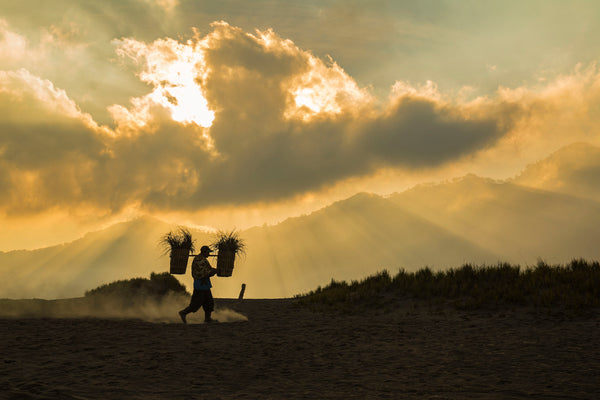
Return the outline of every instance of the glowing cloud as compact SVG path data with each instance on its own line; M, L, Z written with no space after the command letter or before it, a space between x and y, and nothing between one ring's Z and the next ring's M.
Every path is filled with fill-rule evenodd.
M0 55L4 62L18 61L25 57L27 50L27 41L24 37L10 30L8 24L4 19L0 19Z
M389 98L380 102L332 60L322 60L269 30L250 32L217 21L206 35L180 41L168 37L147 43L130 37L112 41L120 60L136 70L139 80L149 85L148 92L132 96L128 105L114 104L108 108L115 122L114 128L100 126L65 90L25 69L0 71L0 104L5 112L1 118L0 145L0 211L27 214L55 209L93 208L116 214L131 207L153 212L195 212L213 207L245 206L286 201L328 188L350 179L365 179L383 170L401 169L407 171L438 168L496 152L510 154L518 143L543 143L546 135L575 137L581 141L582 132L596 132L600 79L595 66L546 83L541 89L522 88L502 89L494 96L467 101L441 93L433 81L416 87L400 80L392 87ZM0 51L17 58L28 47L18 39L9 47L6 33L0 37ZM576 122L578 129L565 133Z
M193 124L206 128L212 125L214 118L214 111L210 110L201 85L202 73L204 66L204 58L202 48L191 40L184 44L171 39L160 39L149 45L132 39L124 39L114 42L118 45L117 52L121 57L129 57L137 63L142 64L142 70L139 74L140 80L154 85L154 90L144 98L132 100L134 107L133 111L125 112L118 106L113 108L113 114L118 121L126 120L133 121L135 125L143 126L150 117L148 111L151 102L169 110L173 120L184 123Z
M347 75L341 67L330 59L330 67L310 54L308 62L310 67L305 73L295 78L291 83L289 89L296 103L285 111L286 118L298 117L305 120L322 113L334 115L354 110L358 111L372 104L373 98L367 90L359 88L355 81Z
M0 93L5 98L12 98L11 104L5 104L4 110L7 114L3 117L3 121L15 119L30 123L42 120L48 122L55 122L64 118L80 120L86 126L95 130L100 128L89 114L83 113L77 105L67 94L64 90L56 88L52 82L35 76L25 69L20 69L16 71L0 71ZM22 109L22 112L7 113L12 109ZM36 108L27 110L31 106L30 101L35 102Z
M151 4L155 4L163 9L168 13L173 12L175 8L180 4L179 0L144 0L147 2Z

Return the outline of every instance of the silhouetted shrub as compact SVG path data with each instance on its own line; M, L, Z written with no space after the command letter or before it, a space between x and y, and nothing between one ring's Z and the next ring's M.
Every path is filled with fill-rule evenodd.
M121 280L100 286L85 293L85 297L110 297L113 299L121 299L125 303L139 299L146 299L158 300L170 294L188 295L186 288L172 275L167 272L163 273L151 273L150 279L142 278L135 278L127 280Z
M329 305L344 310L350 310L357 306L381 306L385 308L399 298L411 298L437 302L448 301L460 308L494 308L508 306L564 307L569 309L582 310L600 306L600 263L576 259L567 265L551 266L541 261L536 266L522 270L520 266L501 263L495 266L474 266L467 263L460 268L434 272L428 267L411 273L401 270L392 278L386 270L360 281L353 281L350 285L332 280L330 285L296 297L300 303L312 306Z

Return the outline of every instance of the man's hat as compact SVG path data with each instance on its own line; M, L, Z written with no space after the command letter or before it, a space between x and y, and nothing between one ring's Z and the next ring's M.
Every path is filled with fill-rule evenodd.
M202 246L200 250L200 252L205 252L206 250L209 254L211 252L211 248L208 246Z

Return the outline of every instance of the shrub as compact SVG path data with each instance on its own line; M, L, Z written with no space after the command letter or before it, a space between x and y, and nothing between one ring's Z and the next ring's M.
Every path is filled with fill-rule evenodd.
M386 270L360 281L353 281L351 285L333 280L329 285L306 294L296 296L301 304L315 305L320 304L332 305L341 309L351 309L356 306L380 306L407 297L437 302L448 301L460 308L493 308L505 306L529 305L539 307L562 307L579 310L600 306L600 263L575 258L566 266L561 265L551 266L542 261L538 262L536 266L522 270L520 266L501 263L495 266L474 266L467 263L460 268L434 272L428 267L409 273L402 269L393 279Z
M162 273L151 273L150 279L138 278L117 281L100 286L85 293L85 297L111 297L124 299L149 298L157 300L171 293L184 295L188 294L185 287L172 275L167 272Z

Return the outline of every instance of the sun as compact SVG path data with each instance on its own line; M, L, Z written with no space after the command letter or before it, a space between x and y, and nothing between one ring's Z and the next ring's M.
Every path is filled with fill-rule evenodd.
M190 85L172 87L164 90L162 105L170 110L172 119L178 122L185 123L194 123L205 128L209 128L212 124L215 118L215 113L209 107L208 102L204 96L201 88L194 84Z
M211 110L205 95L205 91L200 82L205 81L208 72L204 58L204 51L200 43L189 41L185 43L181 43L173 39L158 39L150 45L133 39L124 39L119 42L120 46L117 52L121 56L130 58L143 65L143 68L138 75L141 80L154 86L153 91L145 97L152 102L160 105L169 111L173 120L185 124L194 124L206 128L211 127L215 118L215 113Z
M155 97L159 103L170 111L172 119L178 122L189 124L193 123L206 128L211 127L215 117L214 111L210 110L208 102L204 94L203 88L197 82L198 72L198 59L189 56L170 63L163 64L162 78L155 90L159 94Z

